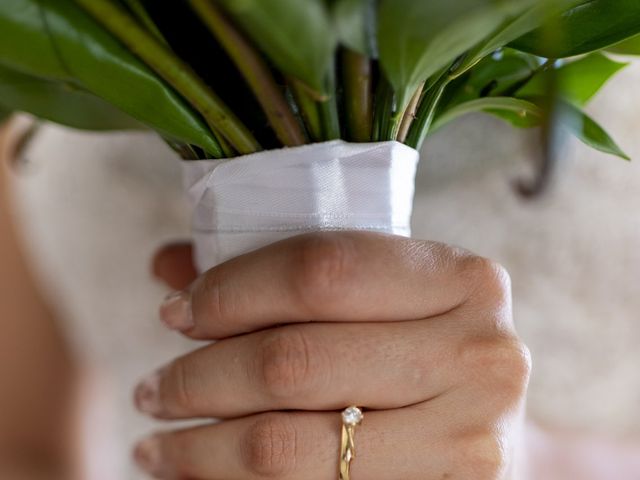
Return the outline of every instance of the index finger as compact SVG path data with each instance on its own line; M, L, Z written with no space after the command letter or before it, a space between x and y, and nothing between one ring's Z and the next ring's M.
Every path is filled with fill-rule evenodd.
M486 288L503 291L505 276L494 264L462 250L437 243L364 232L325 232L290 238L234 259L212 269L198 279L189 291L172 297L161 309L163 319L171 326L194 338L212 339L229 337L281 324L313 321L338 322L407 321L437 316L450 311L464 303L482 282Z

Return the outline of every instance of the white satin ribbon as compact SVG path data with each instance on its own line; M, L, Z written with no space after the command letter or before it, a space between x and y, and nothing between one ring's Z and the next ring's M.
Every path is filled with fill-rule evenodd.
M415 174L419 156L416 150L397 142L352 144L339 140L330 142L263 152L229 160L208 160L184 162L185 187L193 210L193 233L196 265L202 272L224 261L279 240L310 231L327 230L365 230L409 236L414 189Z

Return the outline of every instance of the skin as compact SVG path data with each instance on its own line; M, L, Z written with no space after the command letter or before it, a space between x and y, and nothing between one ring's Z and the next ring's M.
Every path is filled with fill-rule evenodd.
M222 338L219 342L169 364L137 387L136 402L141 411L163 419L221 416L222 424L159 433L141 442L134 455L141 467L157 477L171 479L336 478L340 421L337 411L352 403L371 407L356 434L357 457L352 468L353 478L445 479L592 480L638 480L640 476L640 444L544 429L528 422L520 436L522 401L530 366L527 351L512 330L508 276L501 267L463 251L438 244L365 234L348 234L347 242L324 235L296 238L229 262L197 279L190 244L167 245L154 256L153 274L177 292L160 309L166 326L195 338ZM346 244L355 257L338 269L331 267L335 252ZM307 331L305 346L296 349L285 339ZM339 375L342 369L351 367L357 377ZM425 395L430 398L397 408ZM224 297L211 293L216 289L225 293ZM423 320L414 319L427 312Z
M223 338L222 342L175 361L137 390L137 405L161 418L225 416L222 424L160 434L142 443L136 451L138 463L162 477L199 479L272 478L336 478L340 420L337 411L353 402L370 408L356 434L357 457L353 464L353 479L499 478L514 459L507 447L519 446L533 468L517 478L553 480L638 480L640 476L640 446L543 431L528 424L522 439L516 434L529 365L526 351L512 332L507 276L500 267L463 251L427 242L357 236L345 242L356 261L338 262L341 240L302 238L240 258L198 279L191 261L191 247L186 244L168 245L154 256L153 275L180 293L161 308L166 325L197 338ZM72 426L79 369L59 329L57 316L43 298L29 269L12 215L9 175L0 167L0 431L0 478L26 480L83 478L74 474ZM0 158L3 167L11 161L20 142L0 128ZM196 326L184 327L185 291L191 284ZM217 285L226 287L224 297L211 294ZM223 373L241 371L229 379ZM312 338L303 347L300 338ZM357 373L347 378L345 370Z
M40 294L23 254L20 238L14 225L11 210L11 199L6 166L17 145L8 138L7 131L0 128L0 233L0 360L0 461L0 478L14 479L69 478L71 467L71 411L76 372L70 351L57 326L56 317Z
M462 250L436 243L368 233L317 233L286 240L227 262L198 278L189 290L170 297L160 310L164 323L192 338L219 340L166 366L142 383L136 393L137 405L143 412L165 419L216 417L224 419L221 423L156 435L142 442L135 453L140 465L156 477L171 479L328 479L336 476L341 417L335 412L353 404L366 408L365 420L357 431L357 458L352 465L352 478L420 480L458 478L496 479L508 477L522 424L524 401L530 368L529 352L517 337L512 323L509 278L500 266Z

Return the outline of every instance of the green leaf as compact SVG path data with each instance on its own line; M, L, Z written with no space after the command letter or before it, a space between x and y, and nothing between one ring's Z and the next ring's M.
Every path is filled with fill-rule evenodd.
M458 74L462 73L479 61L496 50L505 46L524 35L546 24L549 20L567 10L585 2L585 0L540 0L520 14L509 19L498 27L488 38L475 47L465 59L463 63L457 68Z
M511 47L548 58L564 58L592 52L608 47L640 33L640 2L636 0L585 0L582 4L549 19L547 24L523 36L512 43ZM552 28L555 39L549 42L549 33Z
M566 128L585 144L599 151L609 154L614 155L626 160L630 160L629 156L622 150L603 128L579 108L568 102L561 102L559 105L561 126Z
M469 113L478 112L490 113L510 122L517 117L527 121L524 126L539 126L544 118L544 111L534 101L544 104L544 99L526 100L507 97L488 97L467 102L452 108L436 118L431 130L432 133L454 120ZM605 130L579 108L568 102L562 101L557 105L559 125L572 133L585 144L597 150L629 160L629 158L608 134Z
M640 55L640 35L636 35L636 36L615 45L607 49L607 51L614 53L626 55Z
M133 52L196 108L212 129L226 156L232 156L237 152L243 154L255 153L261 148L247 127L239 121L235 115L202 78L195 73L192 68L173 52L161 43L114 0L74 0L79 5Z
M116 130L143 129L143 125L99 98L74 86L62 82L45 80L31 76L0 66L0 101L4 106L16 111L28 112L38 117L75 128L93 130Z
M281 71L298 79L317 92L325 95L333 93L331 84L335 50L337 42L328 8L323 0L217 0L226 10L232 18Z
M31 75L54 80L64 81L93 93L164 135L201 147L213 155L220 156L221 151L211 132L198 114L162 80L99 25L71 0L1 0L0 5L0 64Z
M355 51L373 58L377 58L377 46L376 35L377 13L375 0L336 0L332 9L332 16L336 28L339 41L345 46Z
M607 82L609 79L628 64L614 61L601 53L594 53L565 64L551 72L547 70L542 71L536 75L520 90L515 95L520 98L542 96L546 94L549 83L549 75L556 75L560 96L578 106L585 106Z
M399 109L402 111L419 85L428 78L450 65L462 54L486 38L508 19L520 13L532 4L532 0L509 1L483 0L434 0L428 1L402 0L380 0L378 35L381 62L384 70L398 96Z
M500 53L486 58L480 62L465 75L454 81L450 87L446 99L441 103L441 108L447 108L482 97L493 96L507 96L511 89L516 89L530 78L540 66L540 58L510 49L504 49Z
M539 123L543 117L543 112L535 103L520 99L508 97L488 97L474 100L460 104L446 111L438 116L435 120L432 127L431 132L434 132L454 120L469 113L480 112L490 113L494 114L499 113L509 113L524 118L532 118L535 122Z

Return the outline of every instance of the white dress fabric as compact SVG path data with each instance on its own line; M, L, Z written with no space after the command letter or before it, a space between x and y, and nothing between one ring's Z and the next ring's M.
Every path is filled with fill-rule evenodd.
M529 407L532 417L546 424L640 436L640 347L640 247L640 162L630 164L593 152L574 142L570 144L554 188L540 200L528 204L514 196L510 180L521 174L535 134L517 133L495 119L481 115L464 120L437 134L425 147L418 177L413 220L413 236L461 245L503 263L513 276L516 324L533 353L534 365ZM69 337L95 378L93 415L86 436L90 480L132 480L144 478L130 462L129 449L136 439L162 426L135 413L131 403L131 391L139 378L178 355L198 345L164 329L157 320L157 306L167 291L150 278L149 260L153 251L167 241L189 238L189 211L183 194L180 165L173 153L151 134L89 134L46 125L30 146L15 181L19 216L35 269L53 302L61 311ZM609 127L629 154L640 161L639 110L640 65L635 64L609 86L594 103L590 112Z

